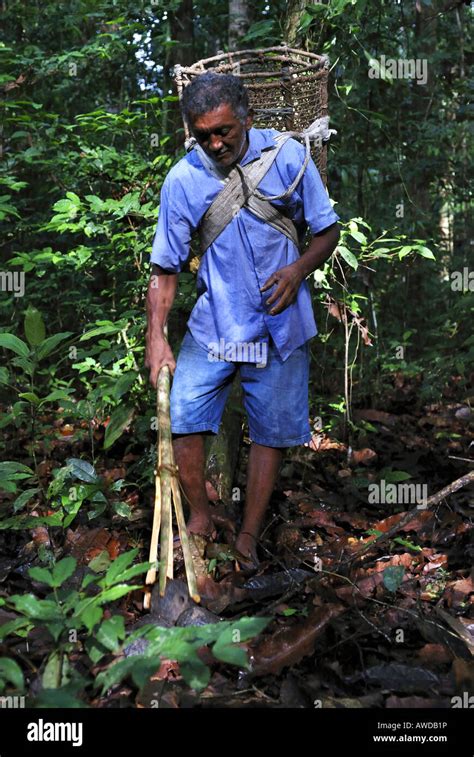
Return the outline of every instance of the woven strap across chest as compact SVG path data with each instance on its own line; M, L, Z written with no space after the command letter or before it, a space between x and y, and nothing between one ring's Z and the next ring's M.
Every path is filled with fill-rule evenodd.
M297 247L299 243L296 228L293 222L267 201L259 198L255 191L275 160L281 148L292 135L284 133L275 137L276 147L263 151L260 158L244 166L236 165L229 174L223 188L216 197L202 218L198 230L202 250L204 253L243 207L265 222L291 239Z

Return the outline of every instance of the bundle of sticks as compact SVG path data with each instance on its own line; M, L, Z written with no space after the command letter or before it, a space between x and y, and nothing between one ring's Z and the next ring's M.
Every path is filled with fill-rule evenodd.
M165 595L167 579L173 579L173 531L172 512L174 508L183 555L189 592L194 601L199 602L200 598L197 587L197 583L184 516L177 467L175 463L172 442L170 414L170 370L168 366L163 366L160 371L157 384L157 411L158 427L157 450L157 467L155 471L155 487L154 510L149 561L155 564L148 570L145 584L150 585L156 583L157 571L158 545L160 545L159 576L159 591L161 596ZM144 602L145 609L149 609L151 593L146 592Z

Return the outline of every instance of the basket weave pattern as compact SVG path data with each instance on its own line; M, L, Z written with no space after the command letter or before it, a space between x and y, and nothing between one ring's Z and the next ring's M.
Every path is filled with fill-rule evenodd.
M254 125L261 128L274 128L280 131L301 131L309 126L315 119L327 115L327 86L329 67L328 57L284 46L255 50L247 50L225 53L201 60L189 67L175 66L175 77L180 100L184 88L198 75L211 70L217 73L232 74L242 79L248 91L250 103L254 116ZM324 184L327 177L327 145L312 147L312 153ZM186 138L190 136L185 125Z

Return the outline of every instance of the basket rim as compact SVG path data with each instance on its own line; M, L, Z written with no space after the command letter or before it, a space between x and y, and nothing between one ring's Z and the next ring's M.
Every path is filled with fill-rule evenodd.
M234 59L236 63L240 57L244 55L258 57L265 53L273 52L278 53L293 53L317 62L324 68L329 67L329 57L326 55L321 55L300 49L290 47L286 45L264 48L256 48L234 51L225 52L205 59L201 59L190 66L184 66L177 64L174 69L175 78L179 78L180 74L193 73L203 73L203 67L209 63L226 61L231 63ZM269 55L267 59L271 59Z

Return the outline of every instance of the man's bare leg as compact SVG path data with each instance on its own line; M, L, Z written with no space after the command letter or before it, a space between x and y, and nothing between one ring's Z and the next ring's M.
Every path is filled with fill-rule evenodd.
M179 470L179 476L190 510L190 516L186 525L189 533L197 533L208 537L213 533L214 529L209 503L205 486L205 456L204 437L200 434L178 436L173 438L173 445L175 460Z
M276 482L283 455L283 449L267 447L253 442L249 454L247 481L247 494L242 527L235 544L236 548L253 563L258 563L256 548L257 539L260 533L264 516Z

